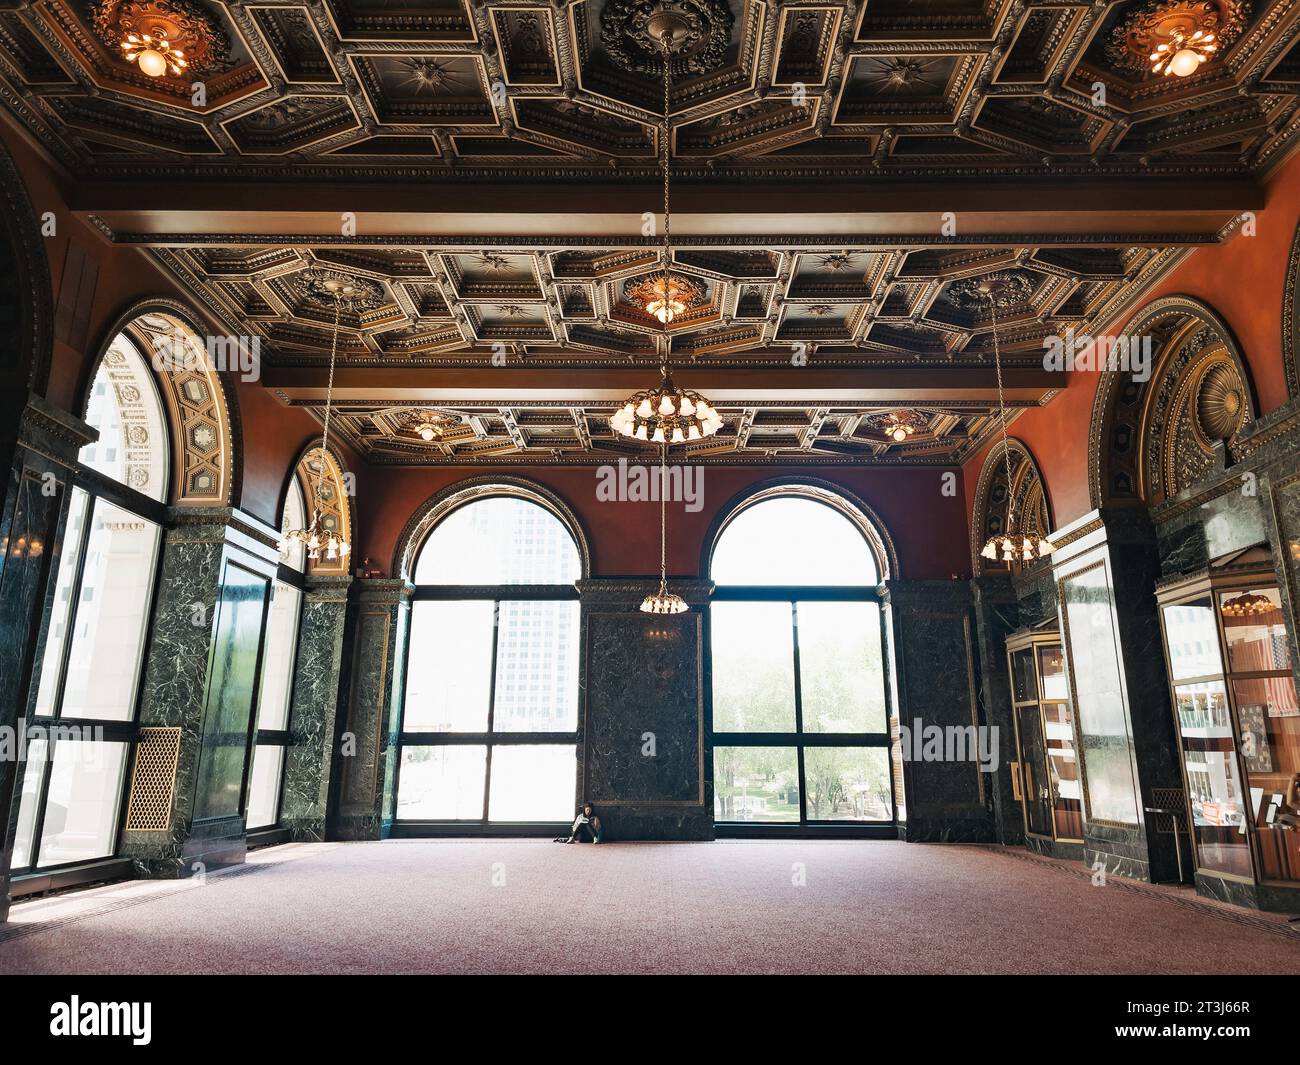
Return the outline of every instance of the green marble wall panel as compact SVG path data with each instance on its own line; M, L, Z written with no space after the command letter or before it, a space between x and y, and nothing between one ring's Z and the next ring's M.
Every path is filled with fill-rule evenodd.
M1009 575L978 577L971 581L980 682L978 691L982 717L988 725L997 727L1003 749L997 770L987 776L992 800L998 843L1017 844L1024 840L1023 814L1020 802L1016 799L1012 777L1012 765L1017 756L1014 750L1015 732L1007 667L1006 639L1019 625L1018 599Z
M280 822L297 842L324 840L339 700L344 633L347 615L347 594L350 578L308 578L299 628L289 725L292 741L286 752Z
M411 586L400 580L354 580L345 637L343 686L346 708L334 754L338 782L335 806L329 818L328 838L352 840L384 838L392 821L403 678L402 664Z

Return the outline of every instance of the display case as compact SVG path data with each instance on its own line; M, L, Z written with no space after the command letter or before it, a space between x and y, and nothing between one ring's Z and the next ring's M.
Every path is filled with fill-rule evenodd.
M1292 643L1269 551L1256 547L1219 561L1197 575L1164 583L1158 593L1174 720L1178 735L1198 891L1209 896L1266 909L1293 910L1300 907L1300 711L1292 665Z
M1028 844L1033 850L1059 857L1082 857L1083 829L1082 794L1074 727L1061 640L1056 631L1024 631L1008 637L1007 649L1017 756L1012 768L1012 783L1022 807Z

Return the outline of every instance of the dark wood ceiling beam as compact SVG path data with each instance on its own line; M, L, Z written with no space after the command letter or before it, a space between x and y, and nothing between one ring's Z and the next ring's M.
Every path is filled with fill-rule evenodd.
M657 375L651 365L587 369L518 366L451 368L407 367L358 367L342 365L335 372L334 395L338 400L427 403L474 403L506 404L512 401L553 402L558 405L614 403L653 383ZM996 371L991 367L848 368L807 366L801 367L740 368L692 366L673 371L677 385L698 390L717 403L805 402L827 405L834 403L941 403L945 401L996 401ZM263 369L262 384L291 403L324 401L328 371L326 367L268 366ZM1035 367L1004 367L1005 394L1010 402L1038 404L1066 385L1066 375Z
M723 178L704 185L679 180L673 191L673 234L684 242L702 238L760 239L778 244L783 237L824 236L832 243L923 239L939 244L946 211L956 215L955 244L1007 241L1130 244L1194 244L1213 240L1238 214L1264 206L1264 191L1254 179L1211 181L1178 180L1033 182L764 184ZM71 190L72 209L99 220L119 241L152 244L182 243L205 235L215 242L282 243L289 237L304 242L367 243L458 238L477 242L619 237L633 244L640 239L642 211L657 209L661 190L645 183L573 185L449 184L397 187L260 183L256 184L174 183L84 183ZM341 220L346 211L356 214L356 239L343 238Z

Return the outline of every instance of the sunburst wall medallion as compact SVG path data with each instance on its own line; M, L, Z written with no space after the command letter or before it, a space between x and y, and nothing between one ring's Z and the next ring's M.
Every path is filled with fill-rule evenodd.
M222 67L229 57L231 42L227 34L202 5L192 0L94 0L89 9L94 33L107 47L151 77L167 75L200 76Z
M1193 73L1205 62L1223 53L1243 32L1250 9L1249 0L1167 0L1161 3L1139 6L1114 28L1106 47L1107 58L1125 72L1142 76L1187 75Z
M1229 440L1238 432L1246 420L1247 410L1246 396L1240 378L1233 365L1226 360L1212 364L1202 377L1196 395L1196 416L1200 429L1210 441Z

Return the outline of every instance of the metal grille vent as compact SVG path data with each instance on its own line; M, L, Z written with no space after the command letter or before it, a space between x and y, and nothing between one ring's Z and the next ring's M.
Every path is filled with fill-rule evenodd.
M125 831L163 831L169 827L181 739L181 729L177 727L145 727L140 729L130 793Z

